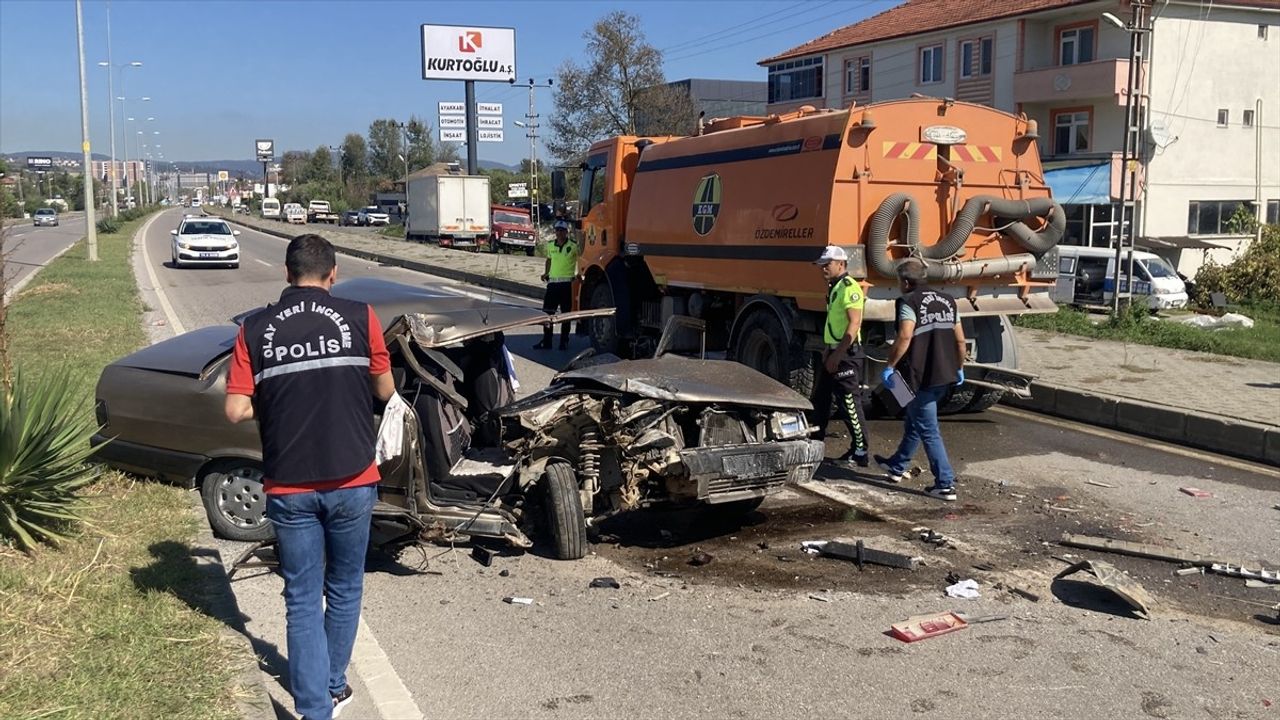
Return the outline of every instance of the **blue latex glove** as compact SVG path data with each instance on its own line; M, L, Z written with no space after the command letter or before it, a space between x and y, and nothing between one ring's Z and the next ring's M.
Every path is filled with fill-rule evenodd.
M958 372L958 378L955 384L958 386L963 385L965 381L965 376L963 368L960 368Z
M893 374L894 376L894 369L890 367L887 367L882 371L881 376L883 385L887 388L892 389L894 385Z

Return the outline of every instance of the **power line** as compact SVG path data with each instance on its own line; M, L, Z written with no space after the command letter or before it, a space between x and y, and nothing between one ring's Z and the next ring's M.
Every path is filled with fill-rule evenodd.
M889 0L862 0L850 6L843 7L838 11L796 24L781 28L772 28L761 34L733 39L730 43L692 52L676 53L674 57L664 58L664 60L685 60L714 52L719 52L743 43L768 37L783 31L793 30L827 20L836 16L843 15L871 4L887 2ZM731 36L721 40L729 40Z
M730 34L735 30L756 24L771 17L788 13L793 9L805 5L810 6L799 13L803 14L832 4L837 0L830 0L826 2L819 3L807 2L800 2L730 27L689 40L678 43L658 50L664 54L671 51L704 44L710 41L718 41L725 38L716 38L716 36Z

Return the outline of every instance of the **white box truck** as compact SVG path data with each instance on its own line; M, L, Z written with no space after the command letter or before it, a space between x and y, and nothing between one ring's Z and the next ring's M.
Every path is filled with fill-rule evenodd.
M406 223L406 239L437 243L444 247L463 247L473 249L486 246L490 233L490 182L489 177L441 174L415 177L409 180L407 198L408 213Z

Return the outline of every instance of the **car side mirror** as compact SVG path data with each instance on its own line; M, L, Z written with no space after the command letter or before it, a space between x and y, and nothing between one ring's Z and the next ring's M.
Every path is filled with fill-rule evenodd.
M172 229L170 232L171 235L176 236L178 235L178 230L176 229Z
M566 178L564 170L555 170L551 173L552 191L552 196L553 200L564 200L566 193Z
M233 230L233 235L238 236L241 234L241 231L237 230Z

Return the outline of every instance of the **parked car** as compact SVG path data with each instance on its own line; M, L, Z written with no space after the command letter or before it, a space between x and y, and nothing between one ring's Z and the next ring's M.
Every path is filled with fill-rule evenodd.
M219 265L238 268L240 263L239 245L236 238L241 232L232 229L226 221L217 218L194 215L186 215L177 229L172 230L171 256L173 267L179 268L191 265Z
M358 225L360 212L359 210L352 209L343 212L340 219L340 224L346 226Z
M291 224L305 224L307 217L305 208L300 203L286 203L282 208L281 213L282 219Z
M1087 307L1104 307L1110 305L1114 296L1115 272L1115 249L1062 245L1057 247L1059 275L1050 295L1056 303ZM1121 260L1121 293L1129 291L1128 269L1131 262L1134 273L1133 292L1137 302L1145 301L1152 311L1185 307L1189 299L1188 288L1179 274L1166 260L1150 252L1135 250L1130 258L1128 252Z
M367 206L360 209L358 213L358 224L365 226L381 225L384 226L389 224L389 215L376 206Z
M532 256L536 246L536 232L528 211L512 206L493 205L491 209L491 234L487 244L490 252L506 251L519 252Z
M548 316L536 307L505 306L377 279L363 278L338 283L333 295L371 303L385 329L397 391L408 402L402 455L382 464L376 522L402 528L404 538L461 535L504 539L518 547L529 547L532 528L545 529L559 558L572 559L585 555L587 523L640 507L701 504L718 513L736 515L752 510L785 483L810 479L823 455L823 443L809 439L808 400L789 388L736 362L686 358L663 353L669 332L654 359L627 361L582 353L542 391L515 402L503 333L517 328L611 314L611 308ZM257 429L250 423L230 425L223 416L226 373L237 326L223 325L192 331L122 358L103 369L96 392L98 459L118 468L199 488L212 528L222 536L238 540L269 539Z
M35 227L48 226L58 227L59 223L57 212L54 208L47 207L37 208L33 215L33 224Z
M281 219L281 204L279 200L275 198L264 198L261 204L261 214L263 219Z

